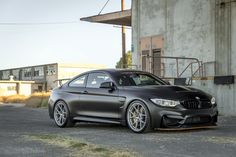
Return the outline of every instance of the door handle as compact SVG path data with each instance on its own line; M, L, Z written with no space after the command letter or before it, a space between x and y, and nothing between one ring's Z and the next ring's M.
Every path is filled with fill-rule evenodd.
M88 94L88 92L86 91L82 91L81 94Z

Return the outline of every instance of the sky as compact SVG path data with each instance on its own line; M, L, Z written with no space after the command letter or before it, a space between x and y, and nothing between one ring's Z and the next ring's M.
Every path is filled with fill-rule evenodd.
M97 15L104 5L107 0L0 0L0 69L12 68L19 67L59 62L62 63L67 63L102 64L110 68L114 68L116 63L121 56L122 47L121 46L121 29L111 25L87 22L78 20L82 17ZM112 12L120 10L120 0L110 0L102 13ZM126 47L127 51L131 49L131 29L126 29ZM128 9L131 7L131 0L125 0L125 8ZM63 24L34 24L37 23L56 23L58 22L66 22Z

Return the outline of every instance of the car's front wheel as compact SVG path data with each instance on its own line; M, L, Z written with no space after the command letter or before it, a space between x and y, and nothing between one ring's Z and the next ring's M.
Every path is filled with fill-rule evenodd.
M132 131L137 133L141 133L150 129L150 115L148 109L144 103L140 101L135 101L131 103L128 108L127 111L126 117L128 126Z
M70 127L74 125L75 124L71 119L70 115L69 110L66 103L63 101L58 101L55 105L53 113L54 113L54 120L57 126L62 127Z

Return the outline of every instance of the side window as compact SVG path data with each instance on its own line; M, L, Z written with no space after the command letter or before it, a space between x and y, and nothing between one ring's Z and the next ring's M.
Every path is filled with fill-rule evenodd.
M84 76L81 76L75 79L71 82L69 84L70 87L85 87L87 75L82 75Z
M87 86L85 87L90 88L99 88L101 84L101 83L111 81L110 77L107 75L103 73L91 73L91 75L90 73L88 77Z

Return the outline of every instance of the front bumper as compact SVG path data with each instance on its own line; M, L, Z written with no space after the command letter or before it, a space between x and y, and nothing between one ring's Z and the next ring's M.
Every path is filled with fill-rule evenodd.
M207 109L186 109L184 108L180 105L174 108L166 107L162 107L155 105L150 105L149 109L152 116L151 119L151 124L153 128L187 128L203 126L215 126L217 122L218 118L218 113L217 106L212 107Z
M161 127L164 128L187 128L192 127L205 126L209 126L216 125L218 118L218 113L214 114L215 115L208 114L204 114L198 113L200 114L191 114L183 116L179 115L168 115L170 114L164 115L162 116Z

